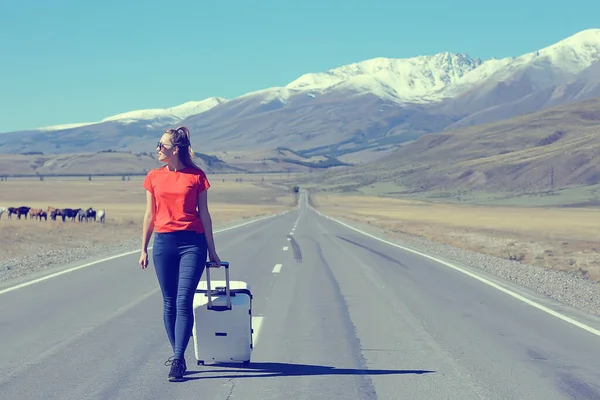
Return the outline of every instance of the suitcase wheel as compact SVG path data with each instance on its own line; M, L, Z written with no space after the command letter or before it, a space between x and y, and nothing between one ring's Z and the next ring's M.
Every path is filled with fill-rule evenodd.
M197 363L197 365L204 365L204 360L198 360Z

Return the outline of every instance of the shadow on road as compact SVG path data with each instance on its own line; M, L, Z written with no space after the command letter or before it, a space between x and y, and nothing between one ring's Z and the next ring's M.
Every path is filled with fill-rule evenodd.
M327 366L299 364L283 363L261 362L254 362L247 366L242 366L239 364L220 363L220 364L209 365L203 368L212 368L195 371L188 371L186 374L186 380L203 379L234 378L277 377L284 376L303 376L326 375L401 375L414 374L418 375L436 372L428 370L392 370L370 369L354 369L338 368ZM207 376L190 376L197 374L205 375ZM231 375L221 375L223 374L233 374Z

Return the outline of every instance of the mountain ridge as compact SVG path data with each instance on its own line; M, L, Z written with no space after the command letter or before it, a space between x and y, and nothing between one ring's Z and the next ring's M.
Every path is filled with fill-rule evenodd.
M430 55L420 55L404 58L393 58L377 57L329 69L325 71L305 73L282 87L271 87L246 93L236 97L236 99L277 90L321 90L344 82L343 78L353 78L366 72L376 75L378 70L395 70L404 64L416 65L421 64L433 64L439 69L443 67L449 67L456 74L440 77L427 76L434 81L442 81L447 84L466 76L466 82L458 82L463 85L473 81L479 81L483 78L477 74L481 73L485 79L510 62L532 61L537 58L557 58L557 54L568 61L568 70L581 72L580 63L573 66L573 58L569 56L573 49L593 48L589 51L579 51L578 54L584 54L584 62L588 63L587 67L600 59L600 29L588 29L576 33L555 43L535 51L529 52L516 57L507 57L500 59L494 57L484 60L472 57L465 53L440 52ZM58 125L28 129L22 131L61 129L65 127L72 127L88 125L111 121L133 119L135 115L140 119L148 119L155 118L157 114L167 114L175 110L194 107L203 109L197 112L186 112L183 118L204 112L217 105L232 100L217 96L213 96L199 101L190 101L164 109L144 109L128 111L104 118L99 121L82 123L67 123ZM212 107L197 107L206 103L213 103ZM381 67L387 64L388 68ZM324 77L334 77L329 79Z
M210 105L198 113L191 112L176 115L172 112L155 117L147 109L118 114L91 125L15 132L16 141L0 134L0 153L19 153L24 151L65 152L111 150L152 151L156 140L165 128L175 124L188 126L192 132L192 142L208 153L225 149L250 152L281 147L291 148L308 156L326 156L334 158L346 154L370 152L371 156L398 148L422 135L475 124L492 122L517 115L600 95L600 78L594 72L600 57L600 29L589 29L578 33L544 48L515 57L483 60L472 58L466 54L443 52L437 54L399 59L374 58L316 73L306 73L282 87L272 87L244 94L233 99L213 98L205 99Z
M35 130L52 131L80 127L114 121L124 124L134 123L133 122L158 119L169 119L169 123L175 123L183 120L188 116L201 113L226 101L226 99L219 97L210 97L206 99L198 101L189 101L179 105L162 109L157 108L151 109L142 109L121 113L107 117L95 122L63 124L43 127L34 129Z

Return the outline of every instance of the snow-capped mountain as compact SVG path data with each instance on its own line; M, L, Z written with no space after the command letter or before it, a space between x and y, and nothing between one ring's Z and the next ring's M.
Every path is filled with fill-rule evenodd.
M134 111L120 114L103 119L102 122L111 121L118 121L126 124L135 122L159 119L171 119L179 122L189 116L202 113L226 101L224 98L216 97L212 97L201 101L191 101L174 107L163 109L150 109Z
M324 72L308 73L282 87L270 88L246 94L241 97L264 96L263 103L277 99L285 104L294 95L307 95L314 98L318 94L334 91L349 91L358 94L374 94L381 98L401 103L434 103L465 94L483 84L491 85L526 77L536 89L543 88L567 81L600 59L600 29L588 29L545 48L516 57L483 60L463 54L456 54L445 52L429 56L420 56L403 59L375 58L335 68Z
M454 54L445 52L431 56L421 56L404 59L396 59L376 58L340 67L321 73L310 73L304 75L285 86L285 88L311 92L323 92L329 90L344 90L374 94L384 99L395 101L420 103L435 100L436 94L445 88L460 82L461 78L471 71L477 69L483 62L479 59L474 59L465 54Z
M260 104L267 104L275 101L282 105L287 104L293 96L301 96L312 99L328 93L350 93L354 95L373 94L380 98L401 104L408 103L426 103L441 99L439 92L456 83L467 73L475 69L483 63L480 59L474 59L465 54L454 54L445 52L429 56L420 56L404 59L375 58L316 73L307 73L283 87L273 87L245 94L237 99L261 98Z
M600 29L590 29L576 34L545 48L516 57L511 57L498 60L496 59L487 60L476 69L465 75L461 81L445 89L444 95L450 97L462 94L466 91L484 83L509 81L526 75L536 87L541 88L553 85L568 80L600 59Z
M543 97L563 84L574 88L581 84L585 72L596 61L600 61L600 29L591 29L572 36L553 45L517 57L483 60L471 58L467 55L446 53L402 59L388 59L378 58L344 66L320 73L305 74L283 87L276 87L250 93L232 100L216 109L188 118L183 122L207 139L207 147L216 152L222 139L231 148L243 149L264 146L288 146L298 149L326 147L315 152L338 154L352 148L377 148L386 144L402 142L422 134L470 124L479 118L469 120L470 116L479 116L481 122L489 122L528 112L534 112L546 106L561 104L578 100L577 96L564 96L549 102ZM585 87L590 89L594 81L600 81L599 76L587 73ZM585 99L597 92L588 90Z
M468 113L478 112L486 108L518 100L535 92L576 80L579 74L600 59L600 29L590 29L576 34L545 48L516 57L506 58L499 60L488 60L479 67L468 73L457 83L446 88L442 93L446 102L445 111Z
M445 128L446 130L459 128L461 127L497 121L514 116L537 111L547 108L579 101L600 97L600 59L564 83L549 86L518 98L514 101L502 102L500 104L477 111L453 123Z
M146 109L127 112L108 117L96 122L80 123L57 125L40 128L38 129L43 131L62 130L113 121L122 124L129 124L150 121L147 125L149 128L176 123L183 120L188 116L202 113L220 104L224 103L226 99L219 97L211 97L200 101L190 101L178 106L162 109Z
M464 54L443 53L400 59L376 58L338 67L322 72L306 73L282 87L271 87L228 100L213 98L198 102L191 102L164 110L140 110L117 115L92 124L57 127L19 133L20 141L7 140L5 135L0 136L0 152L22 151L23 147L33 150L61 152L100 149L110 146L132 150L149 149L163 125L184 124L191 128L193 137L201 137L203 151L242 150L268 147L287 146L312 154L338 155L368 148L375 149L413 139L423 134L481 122L490 122L553 105L559 105L600 94L600 77L595 72L600 61L600 29L589 29L528 54L500 59L479 60ZM61 139L66 137L78 139L69 141Z

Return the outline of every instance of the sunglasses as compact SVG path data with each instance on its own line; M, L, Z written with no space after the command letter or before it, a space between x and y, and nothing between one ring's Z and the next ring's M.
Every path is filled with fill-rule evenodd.
M165 146L162 142L158 141L156 147L159 148L169 149L172 147L169 147Z

